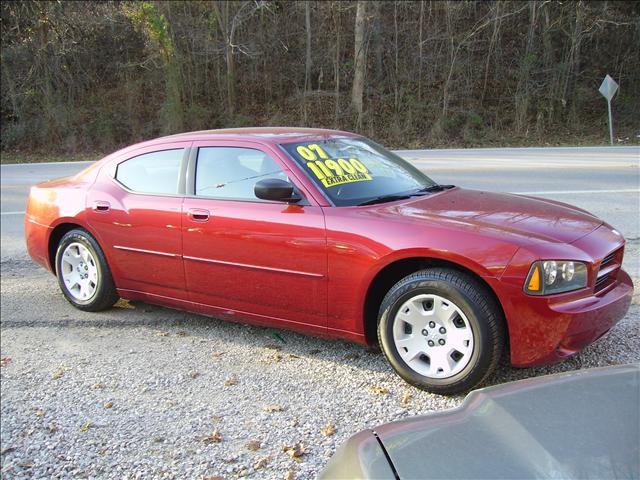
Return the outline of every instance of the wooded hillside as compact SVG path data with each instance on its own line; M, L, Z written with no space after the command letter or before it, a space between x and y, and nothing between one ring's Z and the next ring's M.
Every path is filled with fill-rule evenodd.
M131 2L1 2L1 86L2 151L109 151L132 142L174 132L234 126L265 125L317 126L359 131L390 146L405 147L542 144L608 142L606 102L596 90L607 72L621 85L614 102L616 136L637 144L640 131L640 5L635 2L557 2L537 0L525 2L390 1L350 2L327 1Z

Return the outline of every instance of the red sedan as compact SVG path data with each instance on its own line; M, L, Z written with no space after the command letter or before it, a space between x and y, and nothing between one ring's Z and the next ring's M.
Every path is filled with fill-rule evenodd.
M111 307L119 297L167 306L222 318L379 345L398 374L409 383L432 392L450 394L470 389L488 377L507 347L513 366L530 366L557 361L574 354L609 331L628 312L633 290L631 279L621 268L625 240L616 230L584 210L551 200L470 190L438 184L394 154L367 139L351 133L317 129L255 128L196 132L165 137L128 147L104 158L77 175L32 187L25 221L28 252L39 263L56 274L63 294L74 307L93 312Z

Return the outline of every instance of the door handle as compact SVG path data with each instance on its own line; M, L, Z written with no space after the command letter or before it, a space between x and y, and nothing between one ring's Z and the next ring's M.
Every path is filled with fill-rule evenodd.
M210 214L208 210L202 209L189 209L188 214L191 220L198 222L206 222L209 220Z
M94 200L92 209L97 212L108 212L110 209L110 203L106 201L95 201Z

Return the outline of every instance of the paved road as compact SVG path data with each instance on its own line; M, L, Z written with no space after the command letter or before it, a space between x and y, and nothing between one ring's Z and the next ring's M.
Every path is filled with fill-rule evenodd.
M506 191L541 196L574 204L594 213L621 231L629 241L631 247L636 246L640 237L640 147L587 147L581 148L456 149L436 150L406 150L397 152L440 183L451 183L465 187L493 191ZM89 162L72 163L1 165L1 195L2 259L25 255L22 221L29 186L40 181L74 174L91 163ZM636 276L640 275L637 257L633 263L628 260L629 267Z

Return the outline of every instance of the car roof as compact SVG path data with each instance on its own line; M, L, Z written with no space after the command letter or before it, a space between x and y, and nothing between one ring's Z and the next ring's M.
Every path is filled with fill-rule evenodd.
M141 148L175 142L190 141L223 140L230 141L253 140L260 143L277 144L319 140L325 138L352 137L360 136L350 132L327 129L295 127L249 127L247 128L236 128L205 130L181 133L157 138L128 146L109 155L102 160L106 161Z
M234 128L198 131L176 134L166 137L157 140L169 139L182 140L234 139L238 140L245 139L255 139L272 143L276 143L302 141L306 139L316 139L330 137L353 137L358 135L353 133L337 130L314 128L292 127L250 127L246 128Z

